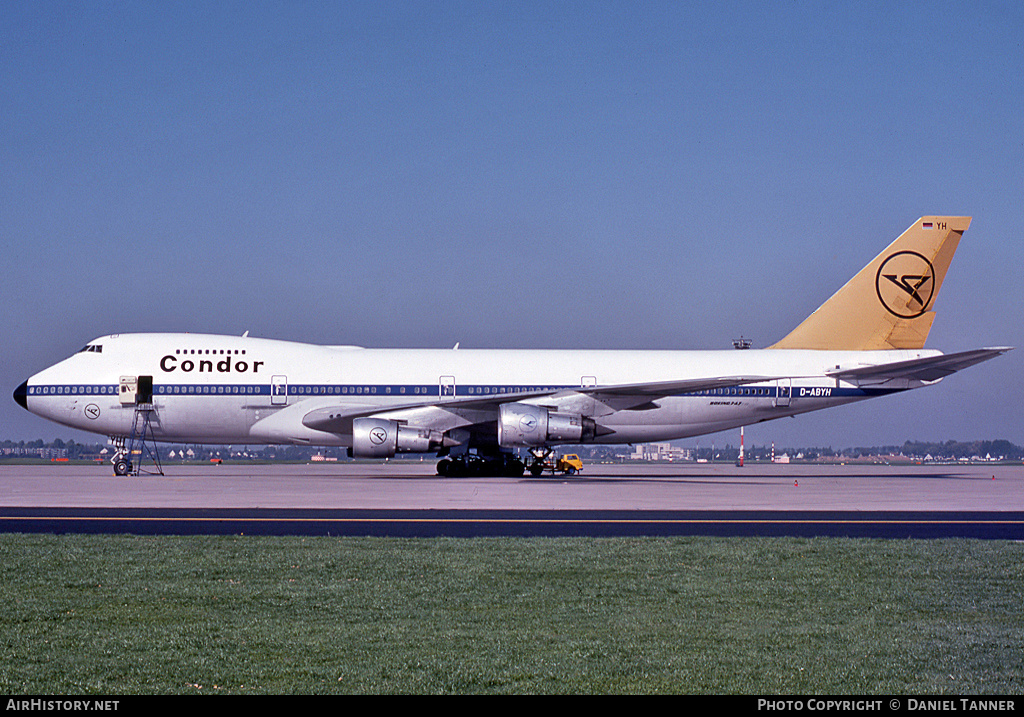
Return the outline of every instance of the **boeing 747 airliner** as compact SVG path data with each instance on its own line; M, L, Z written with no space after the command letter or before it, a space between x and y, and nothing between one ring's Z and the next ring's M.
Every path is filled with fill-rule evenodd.
M385 459L401 452L438 453L440 474L459 475L473 469L508 475L540 470L551 447L561 444L626 444L686 438L927 386L954 372L1009 351L1008 347L984 348L946 355L923 347L934 317L932 308L944 277L970 217L933 216L919 219L790 334L766 349L714 351L385 349L313 345L249 337L184 334L115 334L92 340L76 354L32 376L14 391L14 400L31 412L64 425L105 435L119 448L113 464L117 475L132 472L132 456L125 444L142 431L155 441L212 444L292 444L348 447L352 457ZM528 463L515 456L514 449L528 449L534 456Z

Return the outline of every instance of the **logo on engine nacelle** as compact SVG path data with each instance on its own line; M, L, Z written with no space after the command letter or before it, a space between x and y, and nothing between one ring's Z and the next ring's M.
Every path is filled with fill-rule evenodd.
M529 415L525 415L520 418L519 424L522 431L527 433L535 431L538 426L538 422L535 416Z
M380 426L370 429L368 436L370 441L376 445L382 445L387 440L388 436L387 430Z

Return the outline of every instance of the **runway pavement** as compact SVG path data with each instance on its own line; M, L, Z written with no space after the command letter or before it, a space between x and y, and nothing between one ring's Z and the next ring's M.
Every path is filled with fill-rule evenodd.
M7 532L54 532L455 536L502 535L820 535L908 538L958 537L1024 539L1024 466L746 465L707 464L587 465L580 477L446 478L435 476L432 462L332 463L302 465L164 464L165 475L114 478L109 466L0 466L0 530Z

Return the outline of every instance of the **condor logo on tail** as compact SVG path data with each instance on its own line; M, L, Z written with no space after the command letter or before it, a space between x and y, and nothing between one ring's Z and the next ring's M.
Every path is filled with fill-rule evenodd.
M880 301L887 311L900 318L911 319L918 317L925 313L934 295L935 283L935 271L930 261L915 251L902 251L893 254L882 262L876 275L876 291Z

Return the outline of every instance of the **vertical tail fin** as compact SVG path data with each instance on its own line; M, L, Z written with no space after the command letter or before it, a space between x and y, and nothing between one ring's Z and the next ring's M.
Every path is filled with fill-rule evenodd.
M960 239L970 225L971 217L933 217L919 219L827 301L783 339L769 348L782 349L873 350L922 348L934 318L933 305Z

